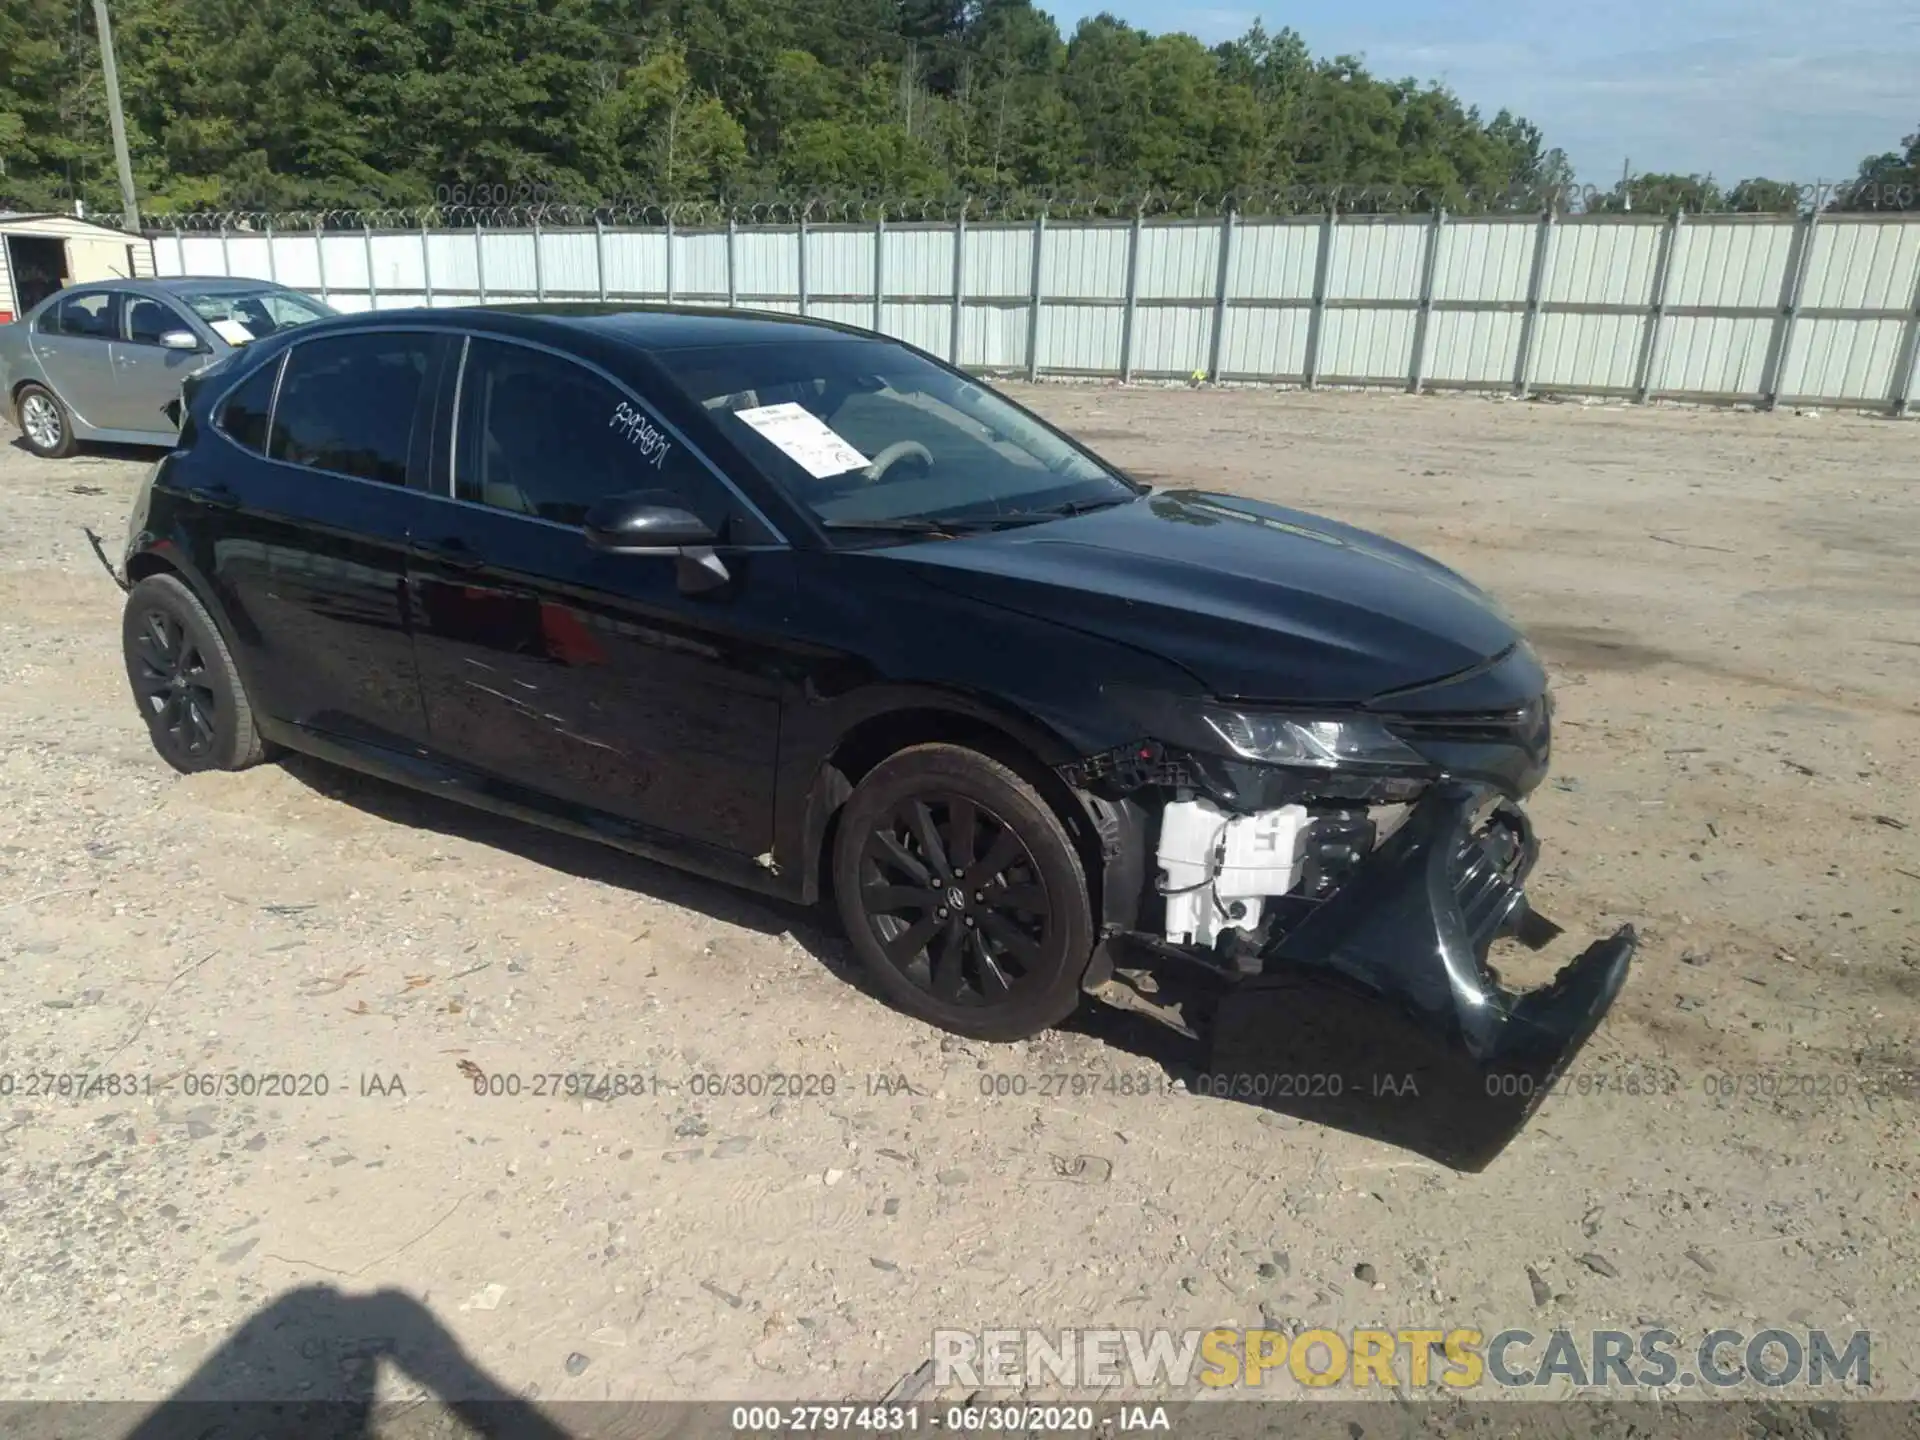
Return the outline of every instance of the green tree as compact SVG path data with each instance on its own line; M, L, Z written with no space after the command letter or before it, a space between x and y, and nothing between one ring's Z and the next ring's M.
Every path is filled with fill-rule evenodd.
M1062 77L1063 94L1080 117L1083 152L1094 188L1117 192L1146 188L1219 195L1246 182L1261 154L1262 126L1259 105L1251 85L1226 83L1220 76L1218 58L1184 33L1154 36L1103 14L1081 23L1068 45Z
M1727 196L1726 209L1741 213L1793 214L1803 207L1804 187L1791 183L1764 178L1751 178L1738 183Z
M1842 188L1828 208L1840 211L1920 211L1920 128L1903 140L1904 152L1889 151L1863 160L1853 185Z
M623 74L601 97L592 125L599 152L594 167L603 191L625 195L649 195L672 199L708 196L726 191L738 180L748 161L745 131L714 94L696 91L684 45L669 37Z
M1625 211L1669 214L1678 211L1701 213L1723 211L1728 208L1725 195L1710 177L1696 175L1647 174L1634 177L1618 185L1594 207L1599 211L1616 213Z
M1357 56L1315 60L1300 34L1258 26L1211 50L1185 34L1156 34L1099 14L1066 37L1030 0L271 0L113 0L135 181L146 208L359 209L454 200L689 198L800 190L903 196L968 193L1226 196L1301 184L1343 187L1342 204L1402 204L1381 187L1415 187L1433 204L1558 183L1568 167L1535 126L1505 110L1486 120L1442 86L1372 75ZM0 0L0 190L11 203L66 207L76 197L110 213L118 203L90 8L73 0ZM1875 174L1900 174L1909 157L1877 158Z
M68 208L75 197L100 207L114 202L115 184L97 61L90 74L86 63L96 57L90 11L81 17L73 7L46 0L7 0L0 4L0 117L0 133L6 136L0 158L5 170L0 190L11 203L30 209Z

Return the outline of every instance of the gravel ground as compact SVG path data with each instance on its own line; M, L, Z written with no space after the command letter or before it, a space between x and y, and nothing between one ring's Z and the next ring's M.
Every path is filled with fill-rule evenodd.
M124 451L45 463L0 440L0 1073L0 1398L125 1398L328 1395L362 1382L383 1349L382 1394L497 1386L546 1399L875 1397L926 1359L938 1326L1609 1327L1871 1330L1875 1395L1920 1399L1920 1154L1915 1043L1920 1000L1920 431L1880 419L1391 396L1049 386L1019 393L1142 476L1275 497L1386 532L1462 568L1508 601L1554 669L1561 709L1555 775L1532 806L1545 853L1532 893L1570 933L1560 950L1511 962L1521 980L1543 979L1573 945L1630 920L1646 942L1627 989L1578 1071L1489 1172L1465 1177L1374 1142L1233 1102L1167 1092L1164 1041L1106 1016L1008 1048L949 1039L889 1011L854 983L825 919L302 761L184 780L153 756L128 700L118 652L119 596L86 548L83 524L117 541L147 455ZM640 1076L643 1093L592 1101L528 1093L555 1071ZM29 1095L39 1073L121 1076L131 1094ZM698 1075L800 1076L787 1096L702 1094ZM217 1073L292 1076L293 1095L199 1093ZM1144 1093L1040 1094L1059 1076L1147 1078ZM476 1096L472 1068L526 1078L521 1095Z

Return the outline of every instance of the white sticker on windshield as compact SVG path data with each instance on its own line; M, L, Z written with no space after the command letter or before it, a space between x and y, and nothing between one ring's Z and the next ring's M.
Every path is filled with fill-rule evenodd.
M815 478L824 479L866 466L871 462L829 426L799 404L787 402L736 411L737 417L764 436Z
M232 319L219 319L208 322L210 326L218 336L231 345L243 345L255 338L254 333L245 325Z

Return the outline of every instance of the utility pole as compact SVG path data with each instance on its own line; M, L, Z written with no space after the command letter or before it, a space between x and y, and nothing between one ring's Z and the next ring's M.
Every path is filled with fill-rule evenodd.
M132 175L109 16L105 0L92 0L101 51L112 136L123 205L123 227L130 234L139 234L140 222Z

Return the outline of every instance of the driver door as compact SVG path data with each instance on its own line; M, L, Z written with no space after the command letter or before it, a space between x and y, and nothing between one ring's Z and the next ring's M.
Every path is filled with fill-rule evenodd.
M185 316L165 300L153 295L122 293L121 334L110 345L115 381L107 401L109 417L98 422L109 428L150 433L169 443L178 431L162 408L179 397L182 380L208 364L212 351L202 340L196 350L173 350L160 345L161 335L178 330L199 336Z
M601 828L618 819L643 843L695 843L750 857L770 848L784 653L780 630L794 587L790 554L714 472L631 391L599 371L550 350L474 336L451 392L459 397L454 432L434 445L454 469L410 541L409 579L417 659L433 749L447 761L486 773ZM715 548L731 579L722 587L687 594L674 554L610 554L589 548L580 521L599 498L641 489L670 491L722 537Z

